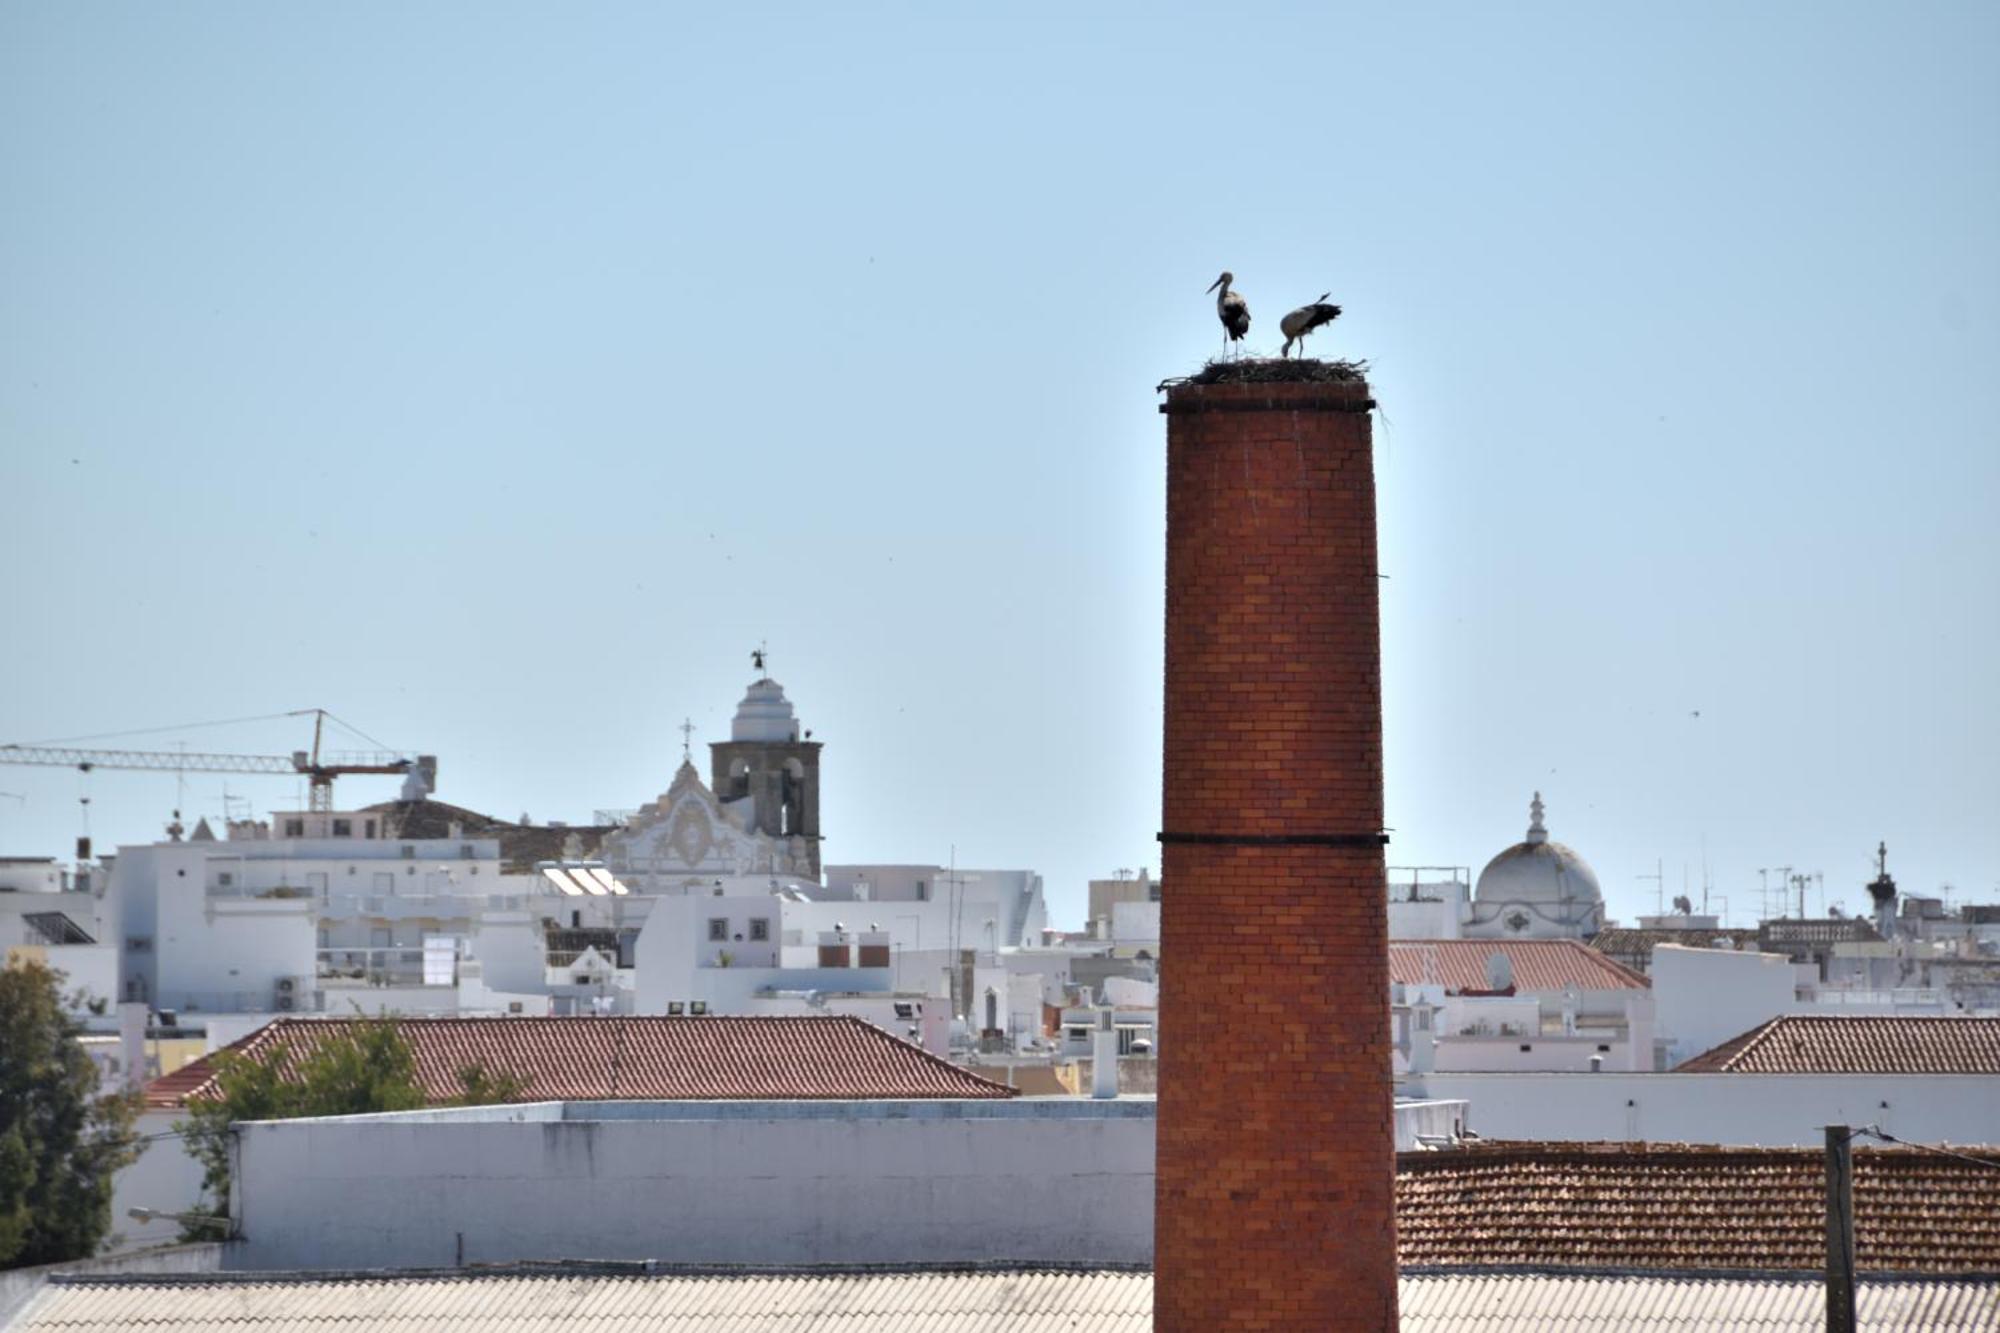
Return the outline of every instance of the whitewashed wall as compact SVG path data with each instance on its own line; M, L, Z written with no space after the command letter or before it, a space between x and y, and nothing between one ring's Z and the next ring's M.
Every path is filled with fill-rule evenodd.
M1469 1101L1473 1126L1487 1138L1586 1141L1629 1140L1756 1146L1820 1146L1826 1124L1876 1125L1902 1138L1929 1143L2000 1144L2000 1076L1954 1075L1916 1076L1606 1073L1594 1074L1532 1073L1434 1073L1400 1090Z
M1668 1067L1704 1052L1796 1007L1794 976L1790 960L1782 955L1661 945L1655 948L1650 966L1659 1038L1665 1043Z
M1153 1123L1151 1102L1094 1104L1066 1101L971 1104L877 1103L598 1104L576 1110L598 1118L564 1121L560 1105L245 1125L238 1176L243 1246L225 1261L239 1269L402 1267L569 1257L753 1264L968 1262L1146 1262L1151 1250Z

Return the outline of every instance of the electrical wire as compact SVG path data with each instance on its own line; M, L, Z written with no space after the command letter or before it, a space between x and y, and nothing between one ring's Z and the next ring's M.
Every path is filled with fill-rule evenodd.
M1849 1134L1850 1139L1863 1136L1872 1137L1885 1143L1923 1151L1964 1162L1991 1170L2000 1170L2000 1160L1976 1157L1934 1145L1903 1140L1882 1130L1877 1126L1872 1125L1853 1129Z

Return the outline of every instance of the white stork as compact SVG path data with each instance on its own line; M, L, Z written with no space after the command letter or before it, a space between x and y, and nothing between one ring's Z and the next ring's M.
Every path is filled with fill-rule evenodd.
M1208 290L1217 292L1217 312L1225 333L1225 353L1229 348L1229 343L1241 340L1247 333L1250 323L1250 314L1247 300L1240 294L1231 290L1234 275L1226 270Z
M1341 306L1326 303L1330 293L1323 293L1315 302L1291 311L1281 319L1281 330L1286 338L1280 356L1288 356L1294 342L1299 342L1302 358L1304 354L1303 339L1318 327L1330 323L1341 314Z

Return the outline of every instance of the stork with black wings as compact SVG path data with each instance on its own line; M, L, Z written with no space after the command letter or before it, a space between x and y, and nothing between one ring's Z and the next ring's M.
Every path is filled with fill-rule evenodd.
M1281 329L1286 339L1280 355L1288 357L1294 341L1299 343L1302 358L1304 354L1303 340L1314 330L1333 321L1341 314L1341 306L1327 303L1328 292L1321 295L1315 302L1291 311L1281 319Z
M1250 327L1250 314L1247 300L1239 293L1232 290L1233 274L1225 270L1208 290L1217 292L1217 312L1225 334L1224 352L1229 351L1229 344L1243 339Z

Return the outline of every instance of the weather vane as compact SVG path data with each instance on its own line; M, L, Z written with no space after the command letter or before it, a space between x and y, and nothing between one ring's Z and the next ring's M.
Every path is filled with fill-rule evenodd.
M753 667L760 673L765 671L768 652L767 641L760 643L760 647L752 652Z
M685 719L678 729L683 733L683 748L684 760L691 759L691 738L694 728L690 719Z

